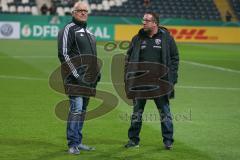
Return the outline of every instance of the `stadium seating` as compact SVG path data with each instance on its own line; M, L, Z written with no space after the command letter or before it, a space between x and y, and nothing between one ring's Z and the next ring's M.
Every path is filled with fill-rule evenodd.
M230 2L232 6L232 8L233 8L235 12L237 17L238 17L239 20L240 18L240 0L230 0Z
M90 14L94 16L120 16L137 17L141 17L145 11L153 11L159 13L160 18L179 18L201 20L221 20L220 14L218 10L215 5L214 0L150 0L150 4L148 6L144 6L143 0L88 0L90 7ZM35 0L1 0L7 3L2 3L1 8L1 12L6 13L4 12L11 13L31 13L34 15L38 15L38 10ZM48 0L57 7L56 11L58 15L62 16L71 14L71 10L74 3L78 0ZM240 13L239 0L231 0L236 9L234 9Z
M109 1L112 2L116 2L112 4L109 3L110 9L107 10L107 12L103 10L98 10L94 8L90 8L92 9L92 15L111 16L142 16L145 11L152 11L156 12L160 14L160 18L185 18L189 19L206 20L221 20L220 15L213 1L214 0L167 0L169 1L163 0L151 0L150 5L146 7L143 5L143 1L128 0L121 3L121 0L117 0L119 1Z
M150 0L150 6L144 6L143 1L129 0L108 0L110 1L104 0L89 0L89 3L91 3L92 15L99 16L126 16L141 17L145 11L152 11L156 12L160 14L160 18L181 18L201 20L221 20L220 14L215 5L213 0L167 0L169 1L163 0ZM107 6L102 9L99 5Z
M33 14L38 15L38 9L37 9L35 0L1 0L1 5L2 7L1 12L4 13L8 13L13 14L17 13L24 14Z

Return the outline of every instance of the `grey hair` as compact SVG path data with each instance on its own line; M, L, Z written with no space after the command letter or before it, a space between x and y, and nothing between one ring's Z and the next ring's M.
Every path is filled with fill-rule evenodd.
M76 10L77 7L79 6L86 5L89 11L89 4L85 1L79 1L75 3L73 7L73 11Z

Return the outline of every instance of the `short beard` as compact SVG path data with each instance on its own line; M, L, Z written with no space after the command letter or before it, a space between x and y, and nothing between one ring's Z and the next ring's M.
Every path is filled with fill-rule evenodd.
M145 33L148 35L150 35L151 31L150 29L144 29Z

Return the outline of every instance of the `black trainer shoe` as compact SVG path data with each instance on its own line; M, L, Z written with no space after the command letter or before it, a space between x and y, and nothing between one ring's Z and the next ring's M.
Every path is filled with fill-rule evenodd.
M173 143L171 141L168 141L164 142L164 148L167 150L171 150L173 146Z
M134 142L135 141L129 140L127 144L126 143L125 148L138 148L139 146L139 144Z

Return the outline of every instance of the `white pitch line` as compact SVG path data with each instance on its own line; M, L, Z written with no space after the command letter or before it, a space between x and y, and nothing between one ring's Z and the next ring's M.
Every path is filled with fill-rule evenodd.
M11 56L10 58L18 58L21 59L21 58L26 59L38 59L42 58L43 59L47 59L51 58L52 60L52 58L57 59L59 58L56 56ZM112 58L114 55L115 54L119 54L118 53L114 53L114 54L110 54L108 55L110 56L107 55L99 57L98 56L99 59L106 58ZM4 56L0 56L0 60L2 58L9 58L9 57Z
M212 69L223 71L235 73L240 73L240 71L239 70L235 70L227 68L216 66L205 64L195 62L189 61L180 60L182 61L179 61L187 64L195 65L196 66L203 67L207 68Z
M57 56L27 56L29 55L25 56L18 56L12 55L14 56L10 56L10 58L22 58L26 59L24 58L31 58L35 59L44 58L57 58ZM0 56L0 58L9 58L9 57L4 56Z
M189 89L199 89L214 90L240 90L240 88L230 87L220 87L204 86L187 86L177 85L174 87L178 88ZM109 85L113 85L113 83L109 82L101 82L98 84ZM117 85L124 85L124 83L114 83Z
M220 87L204 86L187 86L177 85L174 87L178 88L187 89L196 89L213 90L227 90L236 91L240 91L240 88L236 87ZM48 79L33 77L28 77L16 76L0 75L0 79L9 79L22 80L43 81L48 81ZM113 83L111 82L99 82L99 84L104 85L113 85ZM116 83L116 85L124 85L124 83Z
M226 87L218 87L204 86L186 86L176 85L176 88L191 89L199 89L214 90L238 90L236 91L240 90L240 88Z
M238 73L239 75L240 71L238 70L236 70L222 67L216 66L205 64L189 61L181 60L180 62L193 65L196 66L212 69L213 69L221 71L236 73ZM13 58L25 58L23 59L30 58L34 59L45 58L58 58L55 56L10 56ZM108 55L110 56L104 55L106 56L102 56L99 58L113 58L111 57L115 55ZM117 53L114 54L122 53L122 52L118 50ZM0 58L4 58L4 56L0 56Z
M48 79L33 77L29 77L15 76L1 75L0 74L0 78L3 79L9 79L24 80L32 80L41 81L45 81Z

